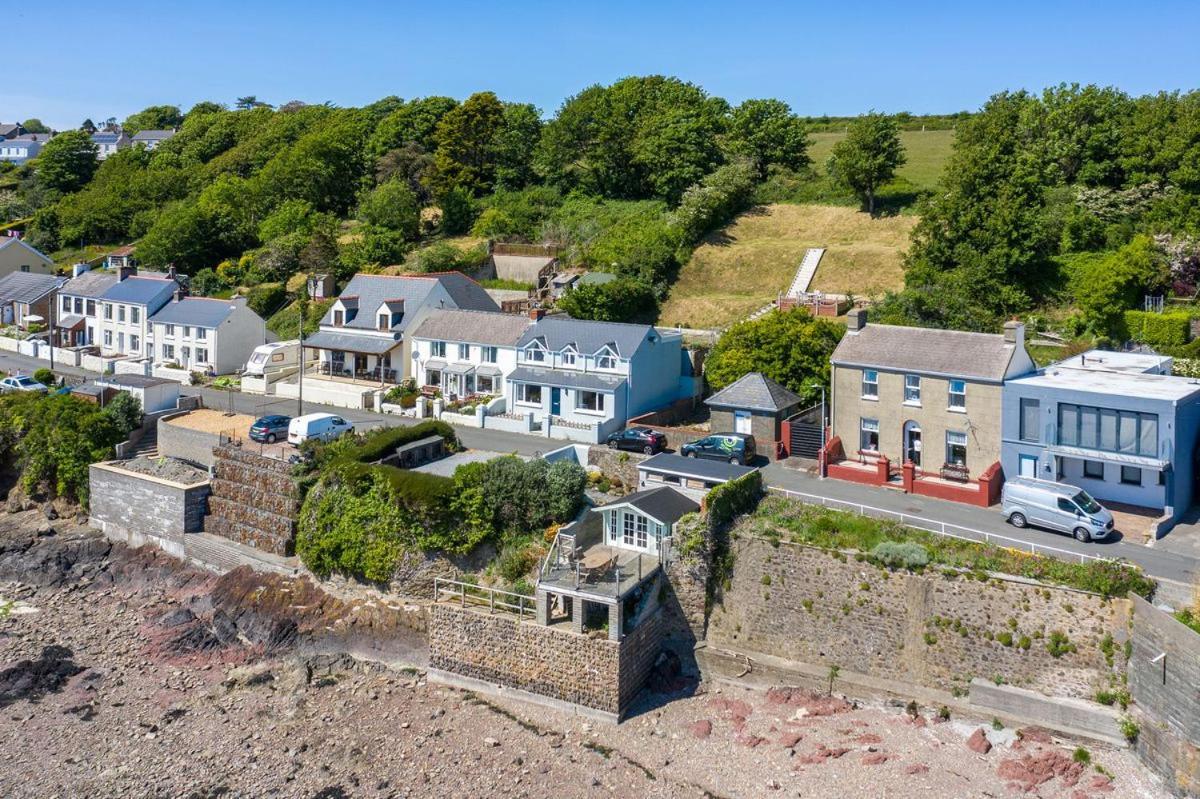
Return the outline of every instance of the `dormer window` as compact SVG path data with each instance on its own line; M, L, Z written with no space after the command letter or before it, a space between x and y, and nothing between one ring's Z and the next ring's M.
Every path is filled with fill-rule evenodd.
M617 367L617 357L609 348L605 347L596 354L596 368L602 370L615 370Z
M561 363L565 366L575 366L577 354L576 350L573 347L569 346L562 350L561 355Z
M340 309L335 309L333 313L333 325L339 327L344 326L345 320L344 311Z
M386 311L378 313L378 329L381 331L385 331L389 329L390 325L390 316Z
M539 343L533 342L525 348L525 359L529 361L541 363L546 361L546 352Z

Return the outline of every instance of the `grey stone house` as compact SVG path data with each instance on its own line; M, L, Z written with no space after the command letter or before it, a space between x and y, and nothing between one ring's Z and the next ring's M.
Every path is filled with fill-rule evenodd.
M800 396L760 373L753 371L706 399L705 403L711 410L710 426L713 432L726 432L749 433L755 437L759 452L774 460L777 453L776 442L781 440L782 422L798 410L802 401Z

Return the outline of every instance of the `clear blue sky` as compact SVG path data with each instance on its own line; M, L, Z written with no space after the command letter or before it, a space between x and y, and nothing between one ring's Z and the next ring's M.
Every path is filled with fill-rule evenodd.
M997 2L646 2L535 2L520 0L410 2L271 0L170 0L99 3L74 0L42 0L11 5L5 15L10 43L18 42L0 92L0 122L37 116L57 128L75 127L85 118L123 117L150 104L173 103L185 109L202 98L228 103L247 93L276 104L293 99L355 106L392 94L407 98L438 93L462 98L476 90L495 90L503 99L534 102L549 117L565 97L589 85L633 74L671 74L690 80L735 103L749 97L779 97L801 114L854 114L870 109L935 113L977 108L991 94L1006 88L1040 89L1062 81L1114 85L1135 94L1200 85L1200 3L1173 0L1068 2L1017 0Z

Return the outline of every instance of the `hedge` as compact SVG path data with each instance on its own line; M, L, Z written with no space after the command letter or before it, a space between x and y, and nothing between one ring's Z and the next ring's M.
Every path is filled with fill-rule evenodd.
M1190 338L1190 315L1182 313L1158 313L1132 310L1124 312L1124 322L1128 338L1133 341L1146 344L1154 348L1177 347L1187 343Z
M453 450L458 448L458 439L452 426L438 420L428 420L410 427L391 427L373 431L367 435L366 440L348 456L364 464L378 461L391 454L399 447L434 435L442 437L449 449Z
M708 492L705 502L711 525L718 527L728 523L738 516L749 512L754 509L762 493L762 482L761 473L757 470L740 478L718 485Z

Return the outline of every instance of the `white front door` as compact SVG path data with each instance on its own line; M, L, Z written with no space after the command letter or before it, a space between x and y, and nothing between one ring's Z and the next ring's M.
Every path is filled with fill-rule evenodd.
M1038 457L1031 455L1019 455L1019 477L1037 478L1037 469Z
M752 431L752 420L750 412L746 411L735 411L735 432L749 435Z

